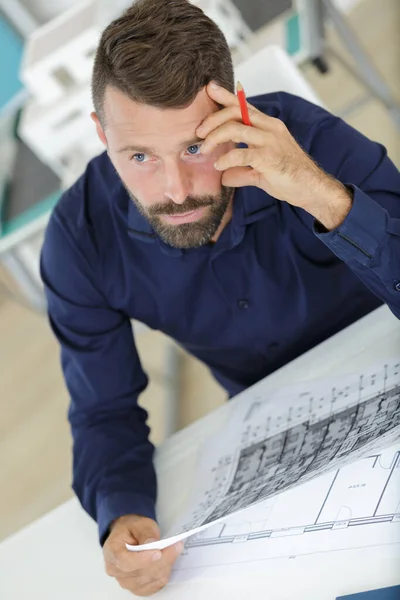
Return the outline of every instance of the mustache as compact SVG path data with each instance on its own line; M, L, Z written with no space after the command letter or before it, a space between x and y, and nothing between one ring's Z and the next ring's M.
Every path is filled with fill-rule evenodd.
M149 214L154 215L176 215L183 214L197 210L201 208L209 206L215 203L215 197L211 196L204 196L200 197L188 196L182 204L178 205L173 202L161 203L153 205L147 209Z

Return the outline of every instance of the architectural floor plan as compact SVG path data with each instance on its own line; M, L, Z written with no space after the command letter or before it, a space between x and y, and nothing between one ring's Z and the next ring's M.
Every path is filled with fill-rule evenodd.
M189 571L192 578L198 575L204 576L204 569L218 566L250 563L253 568L265 568L266 560L290 560L301 555L316 555L322 552L325 556L331 552L375 546L393 546L400 555L400 444L367 457L340 469L324 475L238 513L202 531L186 540L184 554L176 565L174 577L178 581Z
M370 396L364 397L365 383L360 376L359 385L359 402L351 406L341 408L334 413L335 404L345 399L348 392L345 388L340 390L332 389L332 409L330 414L319 420L315 411L323 407L323 399L308 398L308 418L300 423L290 426L291 421L299 417L299 409L292 409L287 429L270 435L270 416L267 411L258 415L256 430L264 425L265 437L252 441L255 436L250 425L245 431L243 439L246 444L240 451L235 466L231 482L223 500L207 518L203 523L208 523L241 509L288 488L307 480L354 452L365 447L370 442L380 438L400 425L400 384L386 390L379 389ZM375 383L370 383L368 391L374 387ZM315 402L322 404L316 408Z
M328 487L332 487L319 519L309 517L298 527L329 527L321 522L322 515L326 524L336 521L347 521L351 518L326 519L327 507L331 506L342 477L340 469L366 456L380 456L380 451L400 440L400 362L396 359L365 371L333 381L325 380L294 386L273 393L263 394L263 380L236 398L231 420L220 434L207 441L202 449L196 475L196 485L186 511L154 547L165 547L177 540L186 538L233 514L273 497L280 502L281 493L302 485L326 474ZM144 547L136 546L128 549L139 550ZM225 531L223 523L217 525ZM223 538L218 535L219 545ZM250 532L255 535L268 535Z

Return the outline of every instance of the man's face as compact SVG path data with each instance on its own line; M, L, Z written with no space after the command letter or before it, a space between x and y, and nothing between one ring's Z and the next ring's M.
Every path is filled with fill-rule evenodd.
M106 122L104 132L97 120L98 134L107 147L109 156L131 198L141 213L165 242L174 247L187 248L204 245L211 240L219 228L233 196L233 189L221 185L221 173L213 168L215 161L233 147L232 143L220 145L214 153L204 156L199 151L202 141L196 135L196 129L207 116L219 109L204 90L200 91L191 105L183 109L160 109L132 101L121 92L107 87L104 108Z

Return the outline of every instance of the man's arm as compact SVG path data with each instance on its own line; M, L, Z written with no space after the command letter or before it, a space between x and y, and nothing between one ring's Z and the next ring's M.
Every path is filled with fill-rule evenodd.
M340 119L302 99L285 93L276 94L282 101L282 120L263 113L249 105L251 127L241 123L241 114L236 96L223 88L209 84L207 91L211 98L225 107L207 117L196 132L206 140L201 147L202 154L209 154L220 144L230 142L245 142L247 148L235 148L219 157L214 167L222 172L223 185L237 187L251 185L258 187L277 199L288 203L299 213L306 212L316 235L341 259L346 263L369 289L386 303L395 315L400 319L400 174L388 157L383 146L371 141ZM286 124L300 132L304 148L300 146Z
M78 244L69 227L55 210L47 229L41 259L41 273L45 286L51 327L61 345L61 360L66 383L71 397L69 415L74 443L73 488L84 508L98 523L101 543L107 535L110 523L122 515L136 514L155 519L156 479L152 463L153 447L148 439L147 414L137 403L138 396L147 386L147 378L142 369L133 338L129 317L110 308L98 287L99 276L95 259L95 251L86 240Z
M313 157L322 162L323 149L331 144L332 150L329 169L335 173L335 185L315 202L314 209L309 208L308 212L314 217L310 224L316 236L342 260L346 263L365 285L377 296L386 303L395 315L400 319L400 173L388 157L383 146L368 139L338 118L330 116L323 124L315 136L311 149Z

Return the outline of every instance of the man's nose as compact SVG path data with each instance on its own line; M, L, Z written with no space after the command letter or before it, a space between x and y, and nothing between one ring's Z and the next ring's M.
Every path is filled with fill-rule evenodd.
M190 176L186 165L181 164L174 162L165 166L165 179L166 183L165 192L165 196L177 204L181 204L185 201L189 194L191 185Z

